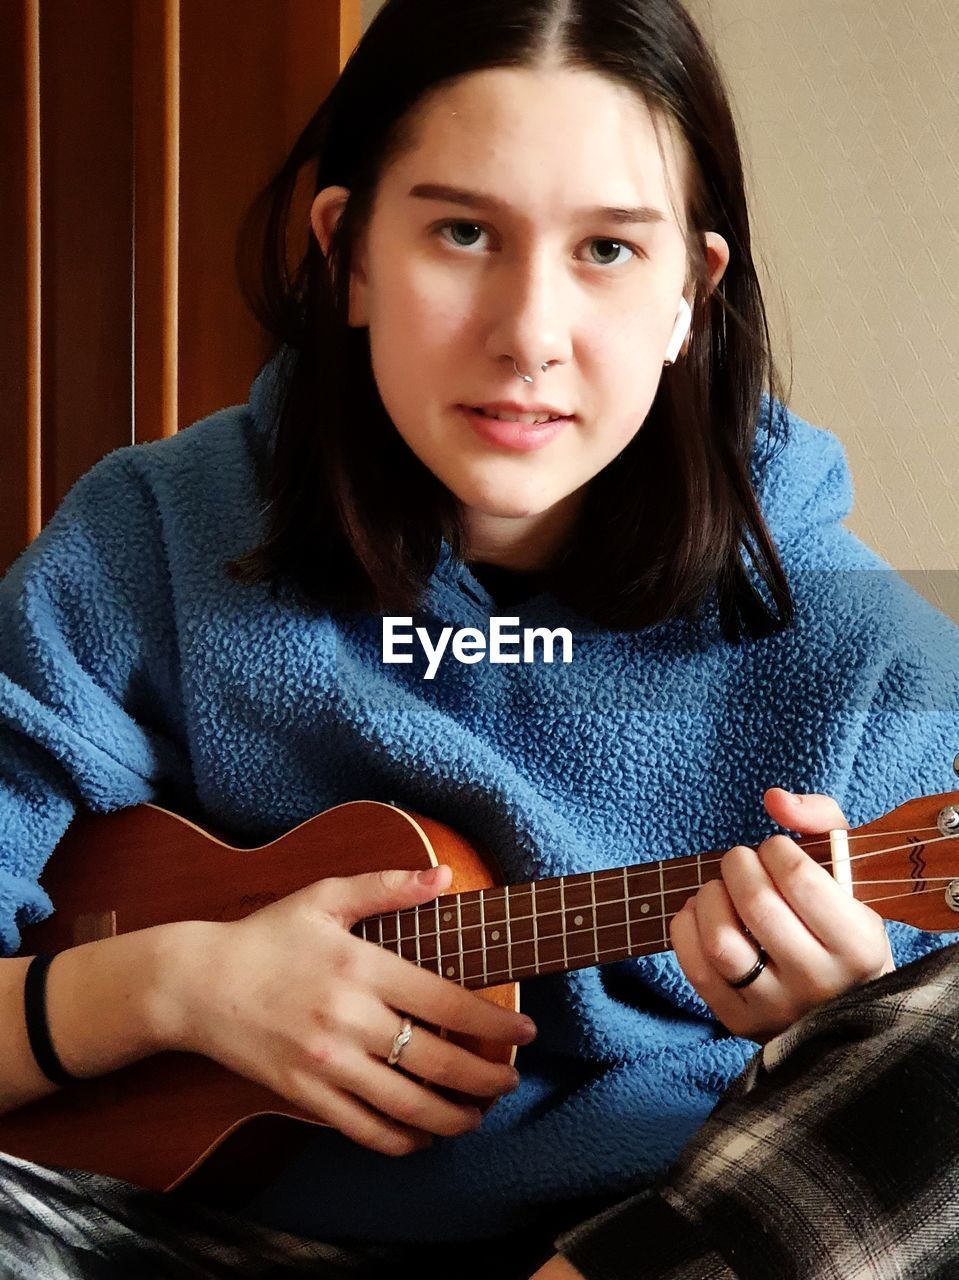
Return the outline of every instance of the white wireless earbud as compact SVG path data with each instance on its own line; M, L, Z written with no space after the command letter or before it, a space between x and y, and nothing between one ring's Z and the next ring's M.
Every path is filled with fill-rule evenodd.
M669 343L665 359L665 363L670 365L674 363L689 332L692 320L692 312L689 304L683 296L680 301L675 325Z

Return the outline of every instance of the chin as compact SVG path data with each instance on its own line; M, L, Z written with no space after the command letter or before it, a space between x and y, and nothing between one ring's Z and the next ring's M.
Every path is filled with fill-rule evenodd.
M463 505L465 509L475 514L489 518L522 520L539 515L541 511L540 507L527 504L487 501L464 501Z
M529 493L514 493L492 490L485 486L480 487L464 485L458 487L453 491L464 508L486 517L508 519L524 519L540 515L553 504L537 495L534 499Z

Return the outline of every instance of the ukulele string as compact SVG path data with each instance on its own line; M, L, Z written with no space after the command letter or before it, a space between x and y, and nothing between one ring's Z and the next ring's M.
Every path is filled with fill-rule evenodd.
M485 908L505 904L507 893L512 899L528 885L508 885L444 895L438 899L444 914L462 913L463 900L482 893ZM660 870L656 864L640 864L635 866L592 873L574 873L585 877L594 884L601 885L613 881L622 882L623 873L658 876ZM660 899L667 893L693 893L703 886L698 883L685 886L674 886L656 889L647 893L630 893L628 901L641 903L647 899ZM907 844L894 846L850 856L850 862L907 850L915 846ZM857 885L912 885L917 882L913 876L857 881ZM436 908L432 902L422 906L384 915L383 920L399 915L410 919L421 912L434 916ZM624 898L604 898L600 904L593 902L566 905L566 911L592 908L598 905L622 905L628 900ZM923 876L917 877L921 883L949 882L959 876ZM547 881L537 882L537 893L559 892L559 887ZM431 927L430 933L438 936L459 933L459 926L447 929ZM510 913L510 924L534 919L533 914L517 915ZM562 914L561 908L535 912L537 918L542 919L552 914ZM926 846L957 838L939 835L924 842ZM700 860L699 866L716 865L722 858ZM671 918L646 914L642 920ZM492 919L487 923L504 924L505 919ZM885 899L858 899L866 903ZM664 865L664 871L672 865L667 861ZM939 830L931 827L918 830Z
M644 916L640 922L627 920L603 923L595 922L585 923L574 930L521 939L497 941L493 946L513 948L523 946L531 947L562 939L589 933L596 937L601 930L615 928L621 931L625 928L629 938L629 930L639 923L664 923L671 918L671 913ZM406 956L402 950L403 943L411 943L415 940L407 936L399 939L385 940L378 944L396 950L404 958L412 960L422 968L434 962L439 973L445 963L459 961L462 975L462 963L467 957L491 952L492 947L488 942L485 946L465 949L459 947L453 954L443 954L440 949L435 956ZM584 954L568 957L564 943L563 962L566 968L576 968L568 964L568 960L583 960L584 964L580 967L602 963L605 953L611 958L626 959L621 947L603 949L594 947ZM902 898L914 899L925 894L938 892L937 888L917 891L910 891L888 896L858 900L867 905ZM495 985L495 980L513 981L514 968L495 970L484 969L483 973L488 985ZM461 934L467 929L478 929L482 926L478 923L465 925L462 929L433 930L429 936L439 937L445 934ZM510 916L510 924L534 917ZM558 911L545 911L539 918L563 913ZM659 945L658 939L653 945L656 952L669 948ZM626 899L620 900L601 905L621 905ZM487 921L487 924L505 923L505 921ZM642 954L638 949L632 954ZM540 968L538 962L533 968ZM669 892L682 892L680 889ZM568 908L567 912L577 908Z
M887 837L901 835L920 835L926 832L937 832L935 836L922 842L924 845L936 843L948 839L957 839L956 835L943 835L937 826L926 826L882 833L857 835L847 832L847 844L851 844L855 841L875 839L880 835ZM867 858L898 852L915 846L908 844L888 846L880 849L849 855L848 861L852 862ZM802 846L807 852L811 847L826 845L829 841L828 834L823 837L806 841ZM716 856L702 857L698 860L702 866L719 864L725 854L720 854Z
M645 899L658 898L663 900L666 893L685 893L688 898L702 886L700 882L694 885L659 889L645 894L629 894L628 898L606 899L597 905L594 891L591 903L565 904L554 909L523 915L509 914L509 925L535 919L541 921L551 916L568 914L572 911L594 910L598 906L624 906L627 902L642 903ZM381 921L396 918L396 937L389 939L383 938L381 925L380 945L390 947L400 946L409 936L404 938L402 928L402 917L412 918L417 921L416 934L422 939L418 926L420 914L435 914L437 904L433 903L378 917ZM908 897L913 899L924 894L939 891L935 889L916 890L914 877L899 877L857 882L862 885L907 885L912 887L899 893L877 897L857 899L867 905ZM430 926L426 937L435 936L441 946L440 940L447 936L461 934L463 929L462 909L464 894L442 895L444 915L456 913L459 923L448 928ZM652 865L640 864L629 868L609 869L595 873L577 873L589 878L593 885L602 884L614 879L621 882L624 873L658 874L659 868ZM468 892L483 897L484 917L487 910L506 904L508 890L514 894L523 886L493 886L486 889ZM937 832L935 836L922 843L929 845L957 838L941 834L935 825L908 830L885 832L884 836L905 835L915 836L927 832ZM848 861L859 861L867 858L881 856L914 848L914 844L902 844L850 855ZM627 929L638 923L666 922L674 913L643 914L638 921L629 920L627 911ZM719 864L724 854L713 857L694 858L698 868ZM957 877L947 876L921 876L920 883L947 883ZM568 935L567 931L523 941L545 942ZM584 931L623 926L592 923L585 926ZM849 843L862 839L875 839L876 836L848 834L847 839ZM507 919L486 918L487 925L507 924ZM829 838L825 835L822 839L808 842L809 845L825 843ZM539 889L541 896L550 890L544 886ZM509 941L499 945L520 945ZM551 886L554 892L560 891L557 886ZM475 923L464 927L478 927ZM464 956L473 952L460 952ZM486 949L481 947L473 950L480 951Z

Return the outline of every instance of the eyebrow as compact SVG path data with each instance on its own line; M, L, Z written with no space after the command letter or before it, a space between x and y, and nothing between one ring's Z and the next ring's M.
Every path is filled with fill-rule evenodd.
M425 183L416 185L407 193L411 197L450 203L497 212L510 210L507 204L490 196L440 184ZM579 210L575 216L580 219L595 218L618 224L660 223L668 221L662 211L648 206L631 207L598 206Z

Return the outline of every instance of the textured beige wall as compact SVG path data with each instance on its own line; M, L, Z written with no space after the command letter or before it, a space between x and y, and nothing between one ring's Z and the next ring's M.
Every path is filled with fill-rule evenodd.
M362 0L361 10L362 16L362 21L364 30L381 6L381 0Z
M747 157L756 239L778 352L794 355L792 407L802 416L835 432L847 447L857 501L848 524L920 590L959 620L959 491L956 450L959 403L959 32L952 0L746 0L687 0L725 67Z
M834 432L847 448L857 499L848 525L933 601L959 619L959 53L955 0L801 0L686 0L714 46L727 73L746 159L755 225L755 241L777 351L785 374L793 354L793 407L801 416ZM365 22L379 9L378 0L364 0Z

